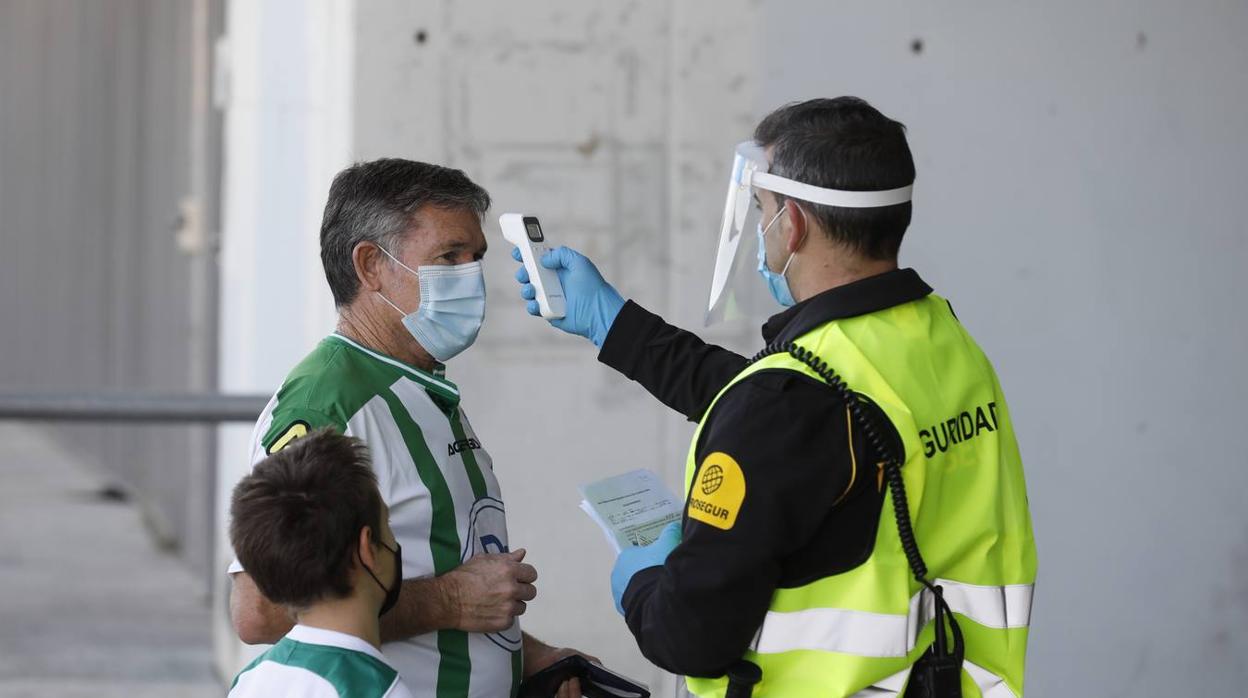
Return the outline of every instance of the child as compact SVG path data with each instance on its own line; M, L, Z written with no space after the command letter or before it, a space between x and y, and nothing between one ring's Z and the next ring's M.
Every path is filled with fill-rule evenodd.
M365 446L358 440L326 429L309 434L259 463L233 490L230 536L237 557L265 597L286 607L297 624L288 634L236 676L229 698L298 696L304 698L411 698L396 671L380 652L379 616L393 606L401 588L401 551L388 524L388 510L381 497Z

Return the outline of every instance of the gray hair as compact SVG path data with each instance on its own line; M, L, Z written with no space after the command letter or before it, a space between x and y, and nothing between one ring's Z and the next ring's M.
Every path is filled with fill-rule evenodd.
M341 307L352 302L358 293L360 284L355 271L352 257L355 247L361 242L371 242L397 254L395 245L419 209L427 205L471 211L482 218L490 207L490 195L460 170L403 159L387 158L356 164L340 172L332 183L324 212L320 235L322 263L336 306Z

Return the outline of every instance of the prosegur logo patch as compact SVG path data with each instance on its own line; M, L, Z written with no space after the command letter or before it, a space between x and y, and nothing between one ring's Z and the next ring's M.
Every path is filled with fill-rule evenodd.
M706 469L701 478L701 488L704 495L710 495L719 490L723 482L723 469L718 465L710 465Z
M715 452L705 458L700 469L697 483L691 490L688 508L688 517L723 530L729 530L734 526L745 496L746 486L743 473L736 460L724 452Z

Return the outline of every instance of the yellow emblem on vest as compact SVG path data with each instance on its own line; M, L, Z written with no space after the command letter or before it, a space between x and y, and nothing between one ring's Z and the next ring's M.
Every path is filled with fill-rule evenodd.
M301 421L296 421L288 427L284 433L266 450L270 455L279 451L296 439L306 435L308 432L308 423Z
M697 480L690 489L688 512L690 518L724 530L729 530L734 526L746 493L744 474L736 460L724 452L714 452L705 458L699 472Z

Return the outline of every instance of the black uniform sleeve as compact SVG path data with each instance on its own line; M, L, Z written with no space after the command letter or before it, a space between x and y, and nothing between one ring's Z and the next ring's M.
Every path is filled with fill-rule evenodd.
M692 333L671 325L630 300L616 317L600 351L599 360L640 384L660 401L694 421L699 420L716 394L747 365L747 358L721 347L708 344Z
M775 589L794 577L785 562L794 552L807 547L830 513L859 477L875 477L858 471L849 447L856 440L847 423L844 405L828 386L792 371L763 370L732 387L716 404L696 449L697 467L685 517L682 541L662 566L643 570L633 577L622 599L626 620L643 654L656 665L678 674L712 677L723 675L729 665L744 654L762 622ZM743 495L735 507L731 488L739 486Z

